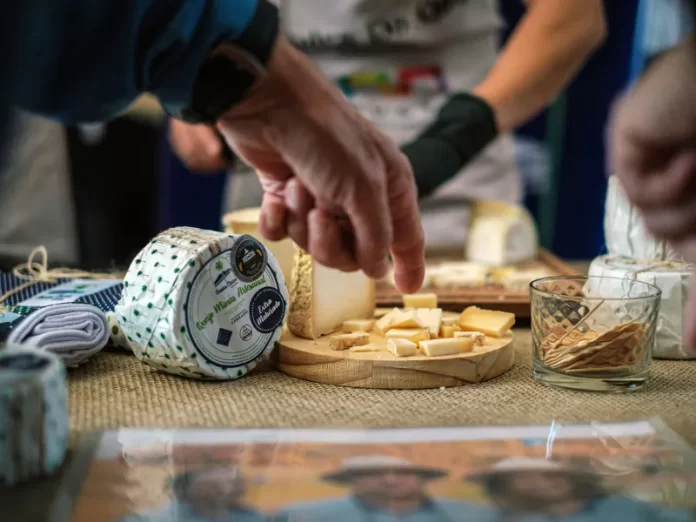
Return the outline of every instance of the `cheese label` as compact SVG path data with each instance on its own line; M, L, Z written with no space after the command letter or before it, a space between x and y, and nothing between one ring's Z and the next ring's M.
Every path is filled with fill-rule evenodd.
M207 361L220 367L232 368L247 365L265 352L274 341L274 333L282 326L287 304L280 291L282 283L267 262L267 254L262 244L248 236L241 236L231 249L223 251L209 259L193 278L184 305L186 326L196 351Z

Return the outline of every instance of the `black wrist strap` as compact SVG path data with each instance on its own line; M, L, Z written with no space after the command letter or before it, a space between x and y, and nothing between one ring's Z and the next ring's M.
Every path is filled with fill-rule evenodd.
M432 193L440 186L452 178L498 136L498 131L493 110L484 99L468 93L457 93L440 109L436 121L427 128L412 142L404 146L402 150L411 163L418 189L419 197L424 197Z
M176 116L190 123L213 123L223 114L242 99L258 77L258 73L254 71L255 67L230 59L228 55L214 52L211 57L204 62L196 78L191 105ZM235 40L217 42L216 47L231 45L243 55L247 56L259 67L265 68L271 56L279 31L279 19L277 7L266 0L259 0L255 13L243 34Z

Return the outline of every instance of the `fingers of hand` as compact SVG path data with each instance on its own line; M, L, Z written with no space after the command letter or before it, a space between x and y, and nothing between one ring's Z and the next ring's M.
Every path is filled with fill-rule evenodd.
M259 229L262 235L266 238L273 241L278 241L283 239L287 236L286 225L287 210L283 198L271 193L265 193L262 202L262 208L259 225Z
M390 249L392 254L394 266L394 279L397 286L402 292L413 293L420 289L423 283L425 272L425 245L417 198L417 192L410 166L406 158L398 150L391 160L392 170L389 177L389 194L388 199L392 225L394 233Z
M307 221L309 242L309 249L314 259L326 266L344 271L357 271L358 266L351 250L350 237L350 231L341 226L339 219L322 209L312 209L308 215Z
M300 248L310 252L308 224L308 217L309 213L315 206L314 199L301 181L297 178L293 178L286 184L285 197L285 202L288 209L288 218L287 222L288 234Z
M219 136L209 127L205 125L191 125L172 119L170 126L170 141L175 152L188 168L197 172L206 172L223 170L226 164L223 155L223 145Z

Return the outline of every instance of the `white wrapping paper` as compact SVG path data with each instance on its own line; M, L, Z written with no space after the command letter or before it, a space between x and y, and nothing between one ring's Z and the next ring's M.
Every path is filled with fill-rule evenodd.
M626 257L638 260L668 260L683 261L682 257L665 242L653 238L646 230L639 212L629 202L618 178L612 175L609 179L605 209L604 228L606 245L609 255Z
M686 263L676 261L656 262L637 261L632 259L615 256L600 256L593 261L589 270L589 276L639 280L656 286L662 290L662 297L656 332L656 340L653 356L657 358L674 359L692 359L696 356L685 349L682 342L683 318L688 296L689 285L693 267Z

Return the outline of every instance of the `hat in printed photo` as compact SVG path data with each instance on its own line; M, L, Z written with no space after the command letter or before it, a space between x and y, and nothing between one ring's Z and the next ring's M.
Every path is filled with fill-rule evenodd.
M529 472L533 471L538 472L559 473L578 476L586 476L590 475L588 472L572 467L557 461L540 458L514 457L501 460L487 468L481 469L468 474L464 478L467 480L480 481L510 473Z
M416 465L405 459L386 455L374 455L372 456L362 456L352 457L344 460L341 467L338 471L326 474L321 477L325 480L344 483L349 482L357 475L390 471L408 472L417 474L426 479L434 479L444 477L449 473L446 470Z

